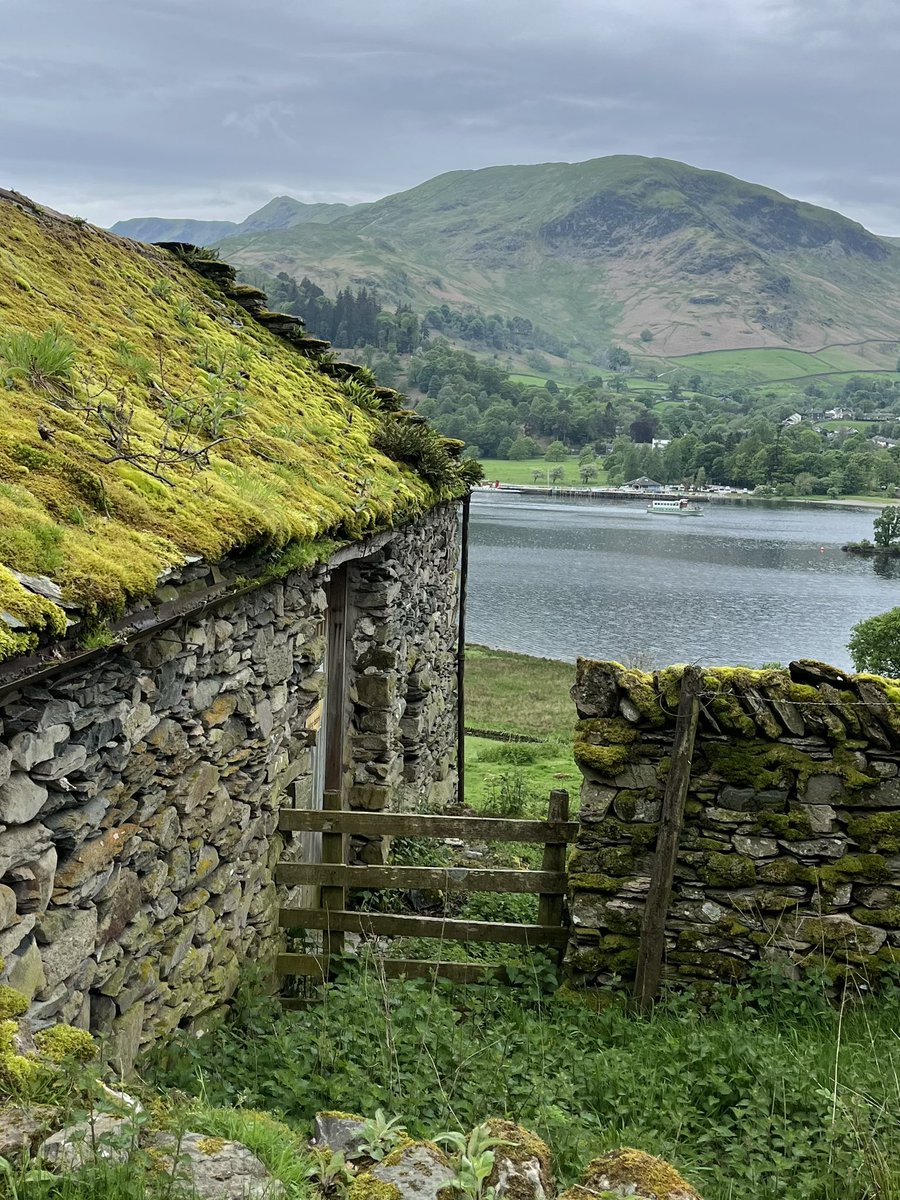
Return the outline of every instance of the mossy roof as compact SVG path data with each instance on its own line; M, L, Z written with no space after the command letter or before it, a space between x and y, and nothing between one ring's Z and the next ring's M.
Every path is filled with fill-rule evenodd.
M41 599L22 587L12 571L50 578L62 588L62 596L94 621L109 619L154 590L160 574L196 555L213 563L229 555L333 538L347 542L411 517L466 490L457 480L436 486L375 450L371 441L379 416L356 404L343 386L287 341L269 331L212 282L165 249L137 244L41 207L13 193L0 193L0 339L22 331L38 336L52 329L75 344L74 367L66 387L41 386L0 366L0 610L0 660L34 649L37 631L59 633L66 627L63 611L54 598ZM155 472L154 461L163 443L177 441L186 426L183 410L166 438L167 413L182 408L205 413L210 424L185 439L188 452L216 442L196 466L188 456ZM242 413L232 420L208 416L224 406ZM117 450L109 423L126 438Z

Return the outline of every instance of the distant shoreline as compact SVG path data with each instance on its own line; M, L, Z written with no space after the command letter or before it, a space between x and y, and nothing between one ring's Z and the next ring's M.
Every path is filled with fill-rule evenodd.
M679 491L653 493L649 492L622 492L617 489L580 487L572 485L555 486L501 483L498 487L479 487L474 494L493 494L510 495L521 494L563 499L590 499L628 502L664 498L674 499L682 497L709 504L739 504L858 510L858 511L879 510L898 501L890 498L884 500L855 498L843 499L759 496L751 494L699 493Z

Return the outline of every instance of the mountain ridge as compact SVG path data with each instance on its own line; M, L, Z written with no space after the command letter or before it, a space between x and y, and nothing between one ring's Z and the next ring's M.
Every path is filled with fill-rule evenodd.
M308 275L332 293L345 286L375 288L385 301L410 303L418 311L439 303L529 317L575 347L594 352L615 341L669 356L735 346L807 349L826 341L900 337L900 245L831 210L787 197L770 188L668 159L621 155L582 162L490 167L448 172L375 202L353 206L293 206L281 197L214 242L228 262L266 274Z

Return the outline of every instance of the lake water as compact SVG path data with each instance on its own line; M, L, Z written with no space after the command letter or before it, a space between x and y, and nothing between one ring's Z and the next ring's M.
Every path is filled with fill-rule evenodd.
M648 515L645 502L597 502L479 492L472 499L467 640L493 647L572 661L579 655L657 666L677 662L753 665L810 656L847 669L851 664L846 645L852 624L900 604L900 579L879 577L870 561L842 553L841 544L871 536L874 512L742 504L705 504L701 517Z

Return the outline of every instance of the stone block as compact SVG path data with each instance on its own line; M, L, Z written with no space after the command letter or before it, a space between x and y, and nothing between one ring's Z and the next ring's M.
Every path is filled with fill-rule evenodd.
M821 774L810 776L805 789L800 795L801 802L808 804L823 805L839 798L843 791L843 782L839 776L832 774ZM900 803L900 795L898 795L898 803Z
M771 789L757 790L750 788L739 788L728 785L720 789L717 798L718 807L735 812L754 812L766 809L778 811L783 808L788 798L788 791L781 789Z
M19 913L42 912L46 910L53 892L57 859L57 851L52 845L27 867L14 868L10 873L16 898L16 908Z
M348 807L352 809L359 809L365 811L383 811L388 805L391 794L389 788L375 784L360 784L350 788L348 792Z
M46 978L41 954L33 937L29 936L16 953L7 959L3 975L6 982L24 995L30 1003L36 994L43 991L46 986Z
M94 951L97 940L98 913L95 908L83 909L59 908L50 912L42 914L36 927L36 936L40 944L48 990L71 977Z
M58 754L47 760L35 765L31 773L33 778L38 781L59 780L77 771L85 765L88 756L86 748L82 745L72 744L67 746Z
M396 701L397 676L393 673L374 675L362 675L357 677L354 687L357 702L361 707L377 709L391 709Z
M67 740L71 734L70 726L63 724L57 724L38 731L27 730L15 735L10 741L9 746L14 764L26 772L36 765L54 757L56 747Z
M0 822L9 825L21 825L31 821L40 811L49 796L47 788L33 781L26 771L13 771L7 781L0 786Z

